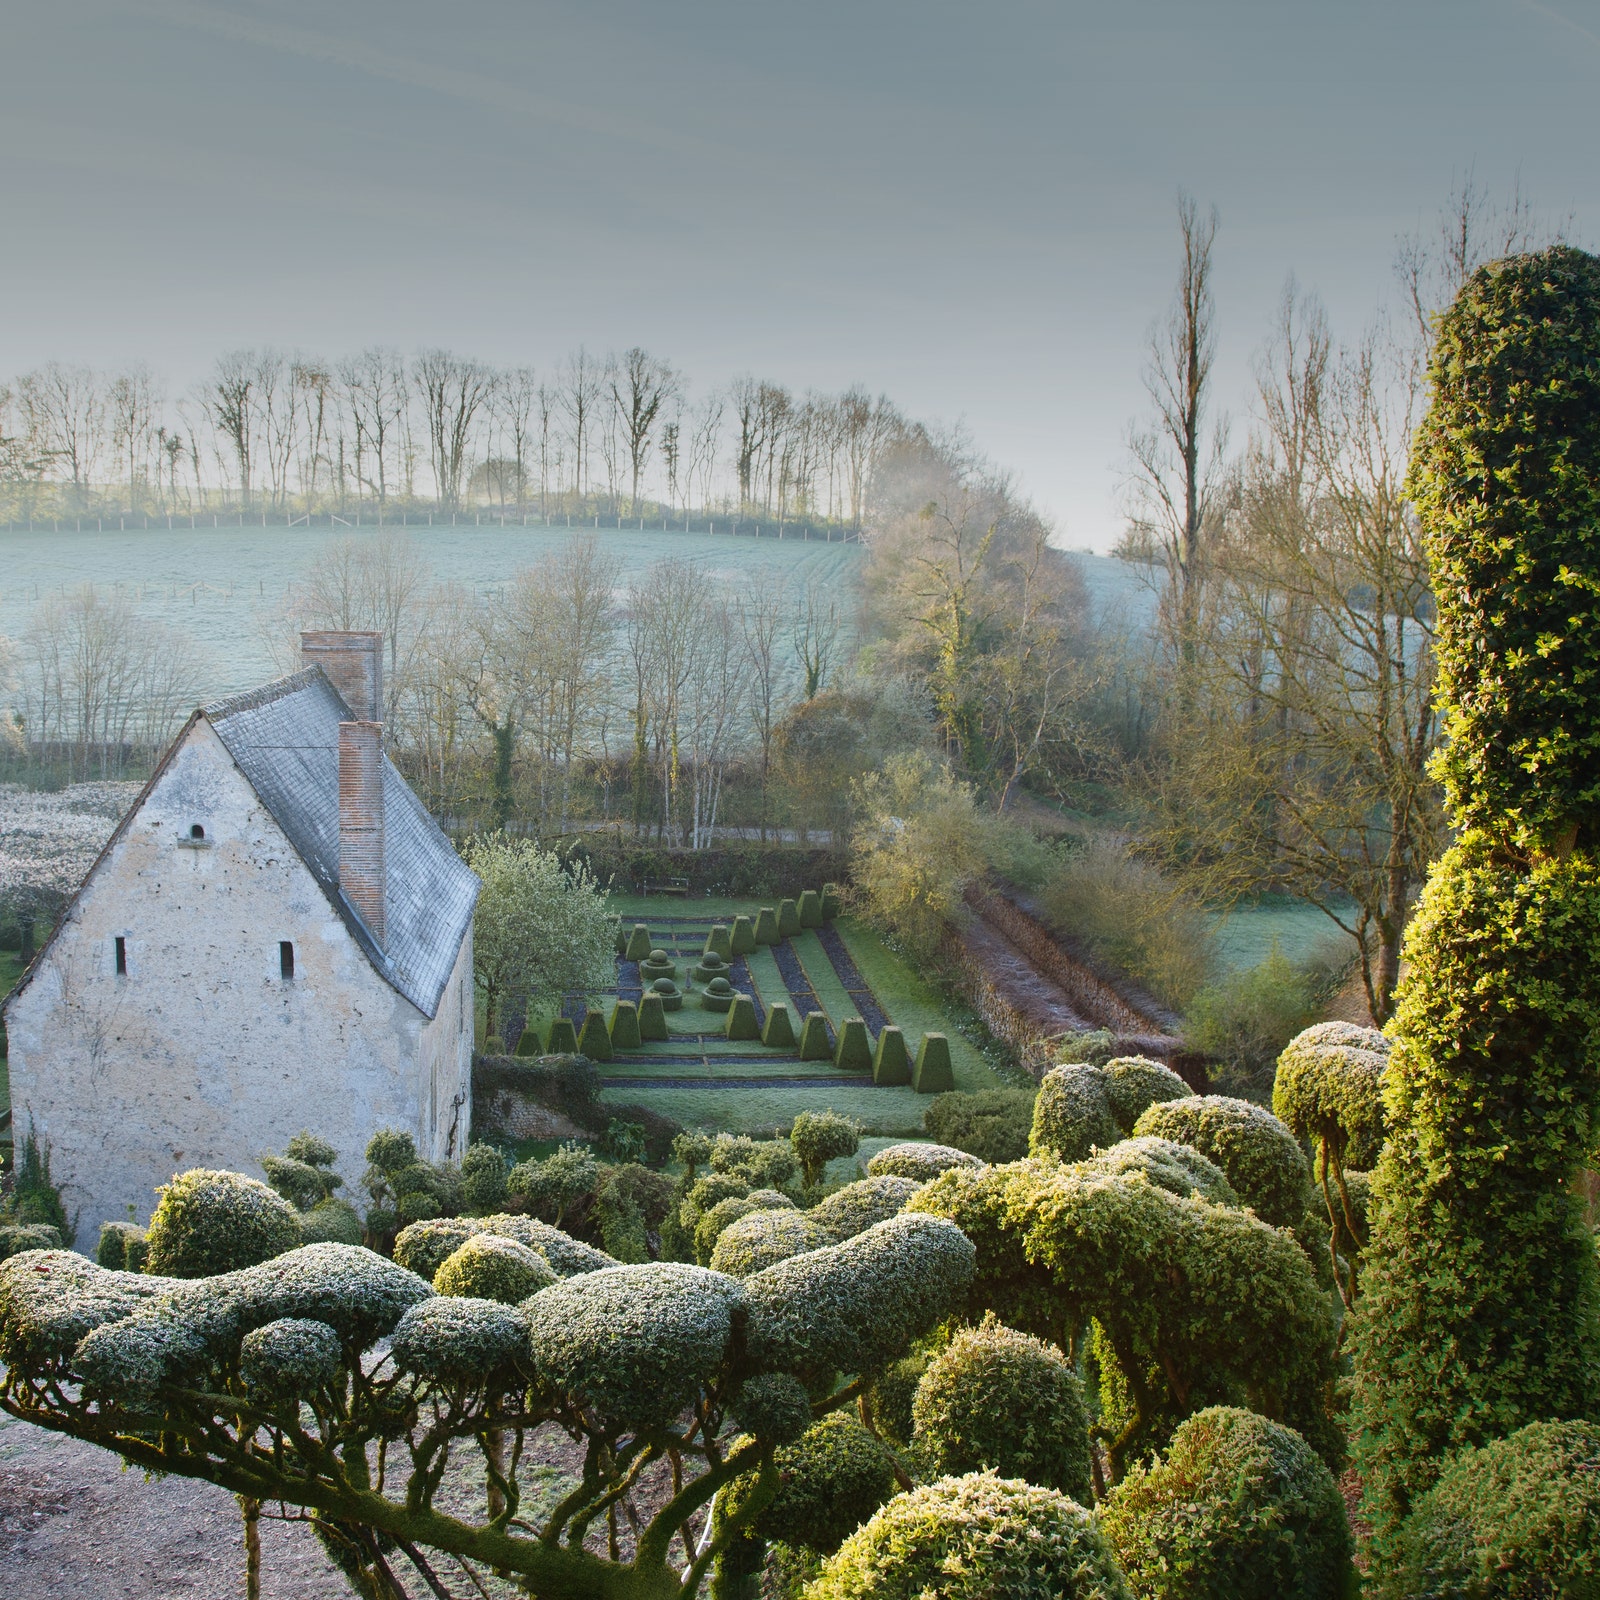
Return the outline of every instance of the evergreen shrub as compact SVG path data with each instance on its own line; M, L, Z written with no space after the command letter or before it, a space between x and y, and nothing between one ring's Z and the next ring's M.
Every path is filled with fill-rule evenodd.
M824 922L821 894L817 891L808 889L802 892L797 901L797 913L802 929L813 929L821 927Z
M622 953L627 960L638 962L646 959L651 955L652 945L648 928L645 924L635 923L627 937Z
M781 938L792 939L802 931L797 905L793 899L781 899L777 909L778 930Z
M440 1295L489 1300L513 1306L558 1280L556 1274L542 1254L512 1239L480 1231L469 1236L441 1264L433 1277L433 1286Z
M859 1147L861 1130L858 1123L829 1110L820 1113L802 1112L794 1120L790 1135L790 1143L800 1166L802 1180L807 1189L814 1189L820 1184L824 1169L829 1161L855 1154Z
M873 1045L864 1020L858 1017L851 1017L843 1020L840 1026L833 1058L836 1067L862 1073L870 1073L873 1066Z
M711 927L704 944L703 955L707 956L714 955L724 964L730 963L733 955L731 930L727 924L717 923Z
M536 1025L526 1023L517 1041L514 1053L518 1058L534 1058L543 1054L540 1031Z
M1134 1594L1149 1600L1342 1600L1353 1591L1352 1544L1342 1497L1330 1470L1296 1432L1241 1408L1214 1405L1190 1417L1177 1428L1166 1454L1149 1467L1135 1465L1113 1491L1101 1515L1101 1526Z
M98 1265L114 1271L141 1272L149 1253L146 1232L132 1223L112 1221L102 1225L95 1258ZM47 1244L28 1245L23 1248L61 1248L62 1240L54 1236ZM7 1254L21 1253L14 1250Z
M782 937L779 931L776 910L771 907L763 907L759 909L753 930L753 937L758 945L774 945L780 942Z
M156 1275L178 1278L201 1278L241 1270L297 1249L301 1243L299 1216L293 1207L267 1185L237 1173L194 1168L176 1176L156 1190L160 1197L148 1229L147 1271Z
M614 1002L608 1024L608 1033L613 1050L626 1050L637 1049L642 1042L638 1010L635 1002L619 999Z
M893 1498L826 1561L820 1577L806 1589L804 1600L997 1600L1131 1600L1130 1592L1091 1514L1073 1500L1049 1488L981 1473L942 1479Z
M1118 1175L1140 1172L1153 1184L1183 1199L1195 1194L1216 1204L1238 1206L1243 1203L1221 1169L1191 1146L1146 1134L1121 1141L1080 1164L1083 1170Z
M641 1042L664 1042L670 1037L666 1019L666 1010L662 995L647 989L639 1002L637 1016L638 1028Z
M331 1197L318 1203L299 1215L300 1244L335 1243L355 1246L363 1244L363 1228L361 1218L352 1205L343 1200Z
M837 884L831 882L825 884L821 892L821 905L824 922L831 922L840 914L842 907L842 898L840 889Z
M49 1224L29 1223L25 1224L0 1224L0 1262L32 1250L60 1250L64 1244L57 1229Z
M806 1213L812 1220L839 1240L850 1238L879 1222L899 1214L922 1186L921 1182L906 1177L886 1175L865 1178L846 1185L820 1200Z
M746 915L739 915L734 918L730 931L730 946L731 956L737 957L752 954L756 947L756 943L750 918Z
M1453 1600L1459 1596L1493 1596L1497 1600L1542 1600L1546 1597L1588 1597L1600 1593L1600 1425L1591 1422L1532 1423L1504 1439L1458 1453L1445 1464L1437 1483L1420 1501L1404 1527L1399 1560L1374 1585L1384 1600Z
M916 1389L912 1407L914 1439L931 1474L946 1476L986 1470L1060 1491L1082 1504L1092 1504L1088 1414L1080 1381L1058 1347L1002 1325L991 1313L979 1327L959 1330L928 1367Z
M968 1093L953 1091L938 1094L923 1115L924 1130L937 1142L966 1152L989 1164L1018 1161L1027 1155L1034 1116L1035 1093L1026 1090L996 1089Z
M1033 1125L1029 1146L1030 1154L1050 1153L1069 1163L1081 1160L1098 1148L1107 1148L1119 1141L1123 1133L1111 1110L1103 1071L1085 1064L1067 1064L1053 1068L1043 1076L1033 1110Z
M728 1009L724 1030L726 1038L731 1041L760 1042L760 1032L752 998L745 994L735 994Z
M577 1051L591 1060L605 1062L613 1059L612 1046L604 1015L599 1009L591 1007L587 1013L577 1039Z
M872 1064L873 1083L878 1086L896 1086L910 1084L912 1080L911 1065L902 1029L886 1025L879 1034Z
M917 1050L911 1078L915 1092L926 1095L940 1095L954 1090L954 1079L948 1039L942 1032L931 1032L924 1035Z
M579 1053L577 1033L571 1018L560 1016L552 1021L548 1044L548 1052L551 1056L574 1055Z
M495 1213L504 1209L508 1192L509 1163L499 1147L479 1140L469 1145L461 1160L461 1174L464 1209L471 1214L480 1215Z
M793 1023L787 1004L779 1002L768 1007L766 1024L762 1033L762 1043L770 1049L793 1049L797 1043Z
M835 1237L808 1214L794 1209L772 1207L752 1210L730 1222L718 1235L708 1263L714 1270L744 1279L778 1261L835 1243Z
M979 1169L985 1164L978 1158L958 1149L942 1145L920 1142L907 1142L889 1146L876 1153L867 1164L868 1176L896 1176L925 1183L954 1168Z
M829 1038L828 1022L825 1014L818 1010L807 1013L803 1023L798 1052L800 1060L832 1060L834 1047Z
M1597 1142L1600 1108L1600 635L1594 596L1600 592L1600 259L1563 246L1493 262L1472 273L1439 323L1431 356L1432 405L1414 441L1409 492L1428 543L1437 616L1436 653L1445 737L1437 765L1456 842L1435 864L1408 928L1384 1098L1391 1132L1374 1176L1372 1227L1353 1327L1354 1407L1368 1514L1385 1560L1404 1519L1452 1454L1540 1422L1600 1417L1600 1275L1572 1181Z

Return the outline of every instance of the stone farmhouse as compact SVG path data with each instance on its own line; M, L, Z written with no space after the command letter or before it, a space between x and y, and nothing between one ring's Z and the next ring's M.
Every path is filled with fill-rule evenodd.
M186 1167L223 1167L259 1173L258 1158L308 1128L338 1148L348 1191L361 1172L367 1138L381 1126L410 1130L425 1160L459 1156L468 1141L474 1021L472 917L480 885L381 749L382 639L373 633L305 633L299 673L194 712L4 1006L15 1127L47 1139L69 1211L81 1207L80 1240L93 1240L102 1221L148 1217L156 1186Z

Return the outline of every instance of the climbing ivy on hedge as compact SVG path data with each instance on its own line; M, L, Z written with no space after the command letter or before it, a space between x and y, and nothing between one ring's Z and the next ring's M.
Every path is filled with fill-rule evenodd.
M1440 324L1432 371L1433 405L1417 439L1410 490L1431 546L1439 616L1438 653L1449 743L1438 765L1458 843L1436 864L1406 938L1410 971L1400 990L1385 1096L1390 1136L1373 1182L1371 1235L1353 1333L1359 1451L1380 1552L1386 1560L1405 1514L1434 1481L1447 1452L1508 1435L1529 1421L1600 1415L1600 1293L1594 1249L1568 1186L1595 1140L1600 1100L1600 441L1600 260L1565 246L1492 264L1473 274Z

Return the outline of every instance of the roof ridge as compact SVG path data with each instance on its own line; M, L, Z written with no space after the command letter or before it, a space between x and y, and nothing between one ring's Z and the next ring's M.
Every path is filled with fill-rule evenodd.
M326 679L320 666L312 666L262 686L227 697L204 707L204 713L210 721L216 722L241 712L260 708Z

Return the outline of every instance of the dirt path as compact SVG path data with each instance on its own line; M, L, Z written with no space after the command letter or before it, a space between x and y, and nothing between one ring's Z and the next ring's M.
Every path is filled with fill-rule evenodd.
M181 1478L150 1482L106 1451L0 1415L0 1595L7 1600L238 1600L244 1593L241 1523L234 1497L211 1485ZM262 1600L347 1600L351 1593L306 1526L262 1519Z

